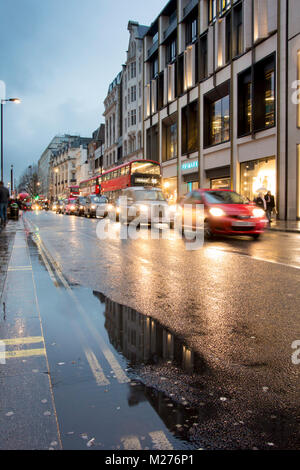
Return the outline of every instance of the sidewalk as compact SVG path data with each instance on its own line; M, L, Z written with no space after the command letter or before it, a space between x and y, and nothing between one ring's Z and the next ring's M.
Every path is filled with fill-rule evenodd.
M8 266L11 255L12 250L16 232L18 230L22 230L23 225L20 221L9 221L5 229L0 230L0 301L1 298L7 273Z
M268 230L275 231L285 232L296 233L300 233L300 221L285 221L275 220L277 221L273 221L270 227L268 227Z
M51 387L49 369L34 275L30 250L28 244L28 237L22 219L16 222L10 221L7 226L0 234L1 279L0 290L1 299L0 310L0 450L33 450L55 448L61 448L60 439L57 424L55 407Z

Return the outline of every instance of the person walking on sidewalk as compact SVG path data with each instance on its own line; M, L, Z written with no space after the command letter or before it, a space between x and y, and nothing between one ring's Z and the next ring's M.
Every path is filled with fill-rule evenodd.
M266 215L269 222L270 224L272 220L272 212L274 211L275 207L275 199L271 192L269 190L265 196L266 206Z
M9 198L9 191L4 185L2 181L0 181L0 213L1 225L4 226L6 225L7 219L7 209Z

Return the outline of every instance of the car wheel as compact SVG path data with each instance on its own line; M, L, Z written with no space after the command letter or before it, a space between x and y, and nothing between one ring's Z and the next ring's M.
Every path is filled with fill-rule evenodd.
M251 235L254 240L258 240L260 238L260 234L255 234Z
M210 223L208 219L207 218L204 222L204 237L207 239L212 239L213 237L213 233L211 229Z

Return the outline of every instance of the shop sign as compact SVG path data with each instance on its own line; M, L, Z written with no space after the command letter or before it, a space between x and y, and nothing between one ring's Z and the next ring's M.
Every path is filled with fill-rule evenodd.
M187 162L183 163L181 167L182 171L196 169L198 168L198 160L191 162Z

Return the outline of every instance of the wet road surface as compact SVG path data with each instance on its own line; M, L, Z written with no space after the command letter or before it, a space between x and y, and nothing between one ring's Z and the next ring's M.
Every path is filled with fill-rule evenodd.
M186 252L183 240L98 240L96 234L97 221L45 213L27 215L27 240L39 305L62 448L142 449L177 449L298 448L300 432L299 387L299 367L291 363L292 342L300 338L299 311L300 237L294 234L267 233L261 241L255 242L244 239L220 239L208 243L198 252Z

